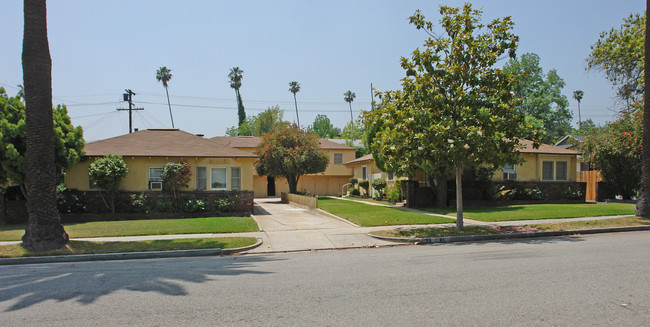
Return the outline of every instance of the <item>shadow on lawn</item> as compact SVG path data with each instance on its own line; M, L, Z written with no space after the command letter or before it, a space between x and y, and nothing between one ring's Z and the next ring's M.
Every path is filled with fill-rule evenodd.
M158 259L113 261L83 262L68 264L47 264L10 266L0 267L0 303L14 300L17 301L4 311L15 311L50 300L54 300L59 302L72 300L84 304L92 303L101 297L121 290L177 296L183 296L188 294L182 283L228 283L229 277L245 274L268 274L272 272L260 270L260 263L279 260L268 256L228 256L220 257Z

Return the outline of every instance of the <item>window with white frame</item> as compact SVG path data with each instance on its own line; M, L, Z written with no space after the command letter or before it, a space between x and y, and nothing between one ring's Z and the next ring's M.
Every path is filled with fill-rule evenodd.
M362 166L361 179L363 180L367 180L367 168L366 166Z
M210 179L210 189L215 190L228 190L227 177L227 170L224 166L224 168L211 168Z
M333 158L334 164L343 164L343 157L342 153L334 153Z
M162 190L162 184L163 180L162 175L163 171L163 167L149 167L149 189L154 190Z
M542 180L545 181L550 181L554 180L554 162L552 161L543 161L542 164Z
M387 180L390 181L394 180L394 174L392 173L387 173Z
M503 172L503 179L506 180L517 180L517 176L516 167L514 164L506 164L508 165L504 165Z
M556 169L555 179L558 181L566 181L568 178L567 174L568 172L567 167L567 162L565 161L558 161L556 162L555 163L555 171Z
M199 190L206 190L207 184L207 174L206 167L196 167L196 189Z
M231 170L231 190L240 190L241 188L241 171L240 167L232 167Z

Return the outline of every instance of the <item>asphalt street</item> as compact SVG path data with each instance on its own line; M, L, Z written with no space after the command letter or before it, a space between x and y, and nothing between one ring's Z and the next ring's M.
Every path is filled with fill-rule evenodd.
M622 233L491 242L393 247L209 257L0 266L0 314L2 326L123 326L127 325L148 326L387 326L416 325L483 326L650 326L650 232Z

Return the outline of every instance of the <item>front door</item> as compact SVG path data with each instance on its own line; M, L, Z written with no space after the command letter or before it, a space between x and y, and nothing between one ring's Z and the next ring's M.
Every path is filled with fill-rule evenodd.
M272 196L276 196L275 187L275 178L273 177L268 176L267 179L267 196L271 197Z

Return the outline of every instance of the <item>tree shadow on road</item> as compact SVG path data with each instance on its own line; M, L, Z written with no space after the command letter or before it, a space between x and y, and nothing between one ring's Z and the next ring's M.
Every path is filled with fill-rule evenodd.
M13 266L0 267L0 304L15 300L5 311L15 311L50 300L54 300L59 302L72 300L84 304L89 304L101 297L122 290L141 292L149 292L173 296L189 295L181 283L227 282L230 277L246 274L268 274L272 272L260 270L259 263L280 260L269 256L227 256L220 257L181 258L68 263Z
M484 244L488 243L511 244L550 244L570 242L572 243L577 242L584 242L584 236L572 235L568 235L566 236L555 236L541 237L519 238L500 239L492 240L475 241L463 242L459 242L445 243L448 245L453 245L458 246L468 244Z

